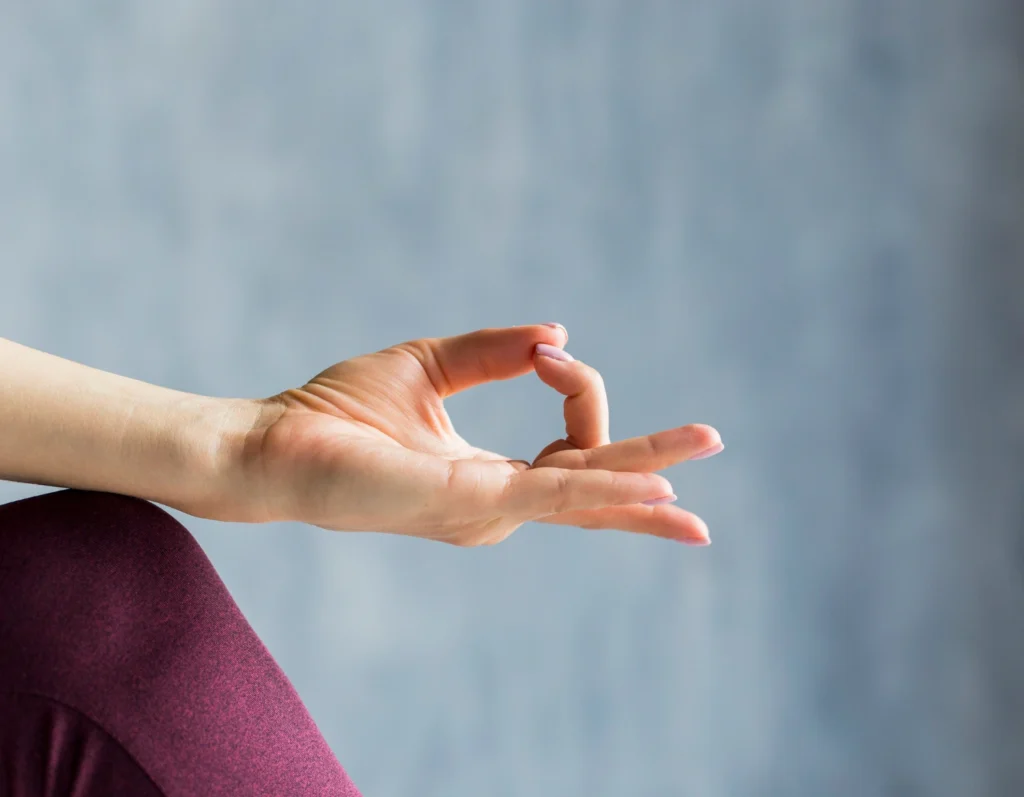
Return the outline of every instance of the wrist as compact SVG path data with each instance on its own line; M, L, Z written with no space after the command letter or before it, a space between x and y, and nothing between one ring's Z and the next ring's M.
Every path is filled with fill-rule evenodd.
M131 408L122 415L120 442L109 458L103 457L108 466L96 468L95 475L83 484L86 488L122 493L157 502L197 517L220 519L233 475L231 445L237 429L245 423L248 406L243 400L216 398L187 393L141 383L132 386Z
M194 472L205 475L195 481L188 507L182 510L196 516L231 522L260 523L284 519L274 506L264 472L261 454L266 431L283 411L283 407L271 399L242 399L206 398L189 446L193 450Z

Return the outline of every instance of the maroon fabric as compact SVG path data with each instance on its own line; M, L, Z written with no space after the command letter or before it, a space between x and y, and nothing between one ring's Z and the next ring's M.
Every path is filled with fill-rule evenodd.
M242 614L208 558L190 532L160 507L144 500L101 492L65 490L0 505L0 795L15 797L218 797L222 796L358 797L358 792L331 751L294 688Z
M117 741L90 719L71 707L46 697L24 693L0 692L0 784L0 795L15 797L30 795L50 797L94 797L98 795L142 797L161 797L165 795Z

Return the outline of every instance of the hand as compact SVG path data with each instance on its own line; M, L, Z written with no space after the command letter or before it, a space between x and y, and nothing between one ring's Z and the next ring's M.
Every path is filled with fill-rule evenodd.
M564 347L567 335L561 327L536 325L483 330L459 336L411 341L338 363L313 377L306 385L258 401L261 416L244 438L237 508L223 518L255 521L296 520L332 530L364 530L406 534L467 546L498 543L528 520L598 528L612 528L707 544L707 531L701 519L674 506L640 504L651 499L675 500L669 482L652 472L690 458L720 443L717 432L709 426L693 425L609 444L607 399L599 373L579 361L561 362L534 354L537 344ZM516 377L535 369L541 379L564 395L567 438L548 445L532 463L475 448L456 432L444 408L444 398L485 382Z
M610 444L608 402L603 380L598 371L562 352L567 361L542 345L535 359L535 370L540 379L566 397L564 404L566 438L554 442L541 451L534 463L550 467L573 468L600 468L618 471L650 472L663 469L683 461L710 457L724 449L718 432L708 425L694 424ZM648 534L700 545L710 544L707 527L698 516L666 502L659 505L634 504L563 512L534 520L593 529L615 529ZM557 357L543 356L544 351Z

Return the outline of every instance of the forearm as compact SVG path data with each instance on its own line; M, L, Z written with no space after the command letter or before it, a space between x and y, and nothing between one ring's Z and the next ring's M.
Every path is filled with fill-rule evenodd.
M0 478L14 481L113 492L151 500L200 516L215 516L218 493L225 488L240 437L239 430L252 423L255 409L242 400L210 398L169 389L83 365L0 338Z

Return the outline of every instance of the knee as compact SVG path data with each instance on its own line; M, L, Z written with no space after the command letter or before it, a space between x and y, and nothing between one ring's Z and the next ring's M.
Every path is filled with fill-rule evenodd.
M0 506L0 683L5 669L25 674L17 677L23 688L61 688L73 693L107 677L111 691L135 677L141 662L165 661L188 630L201 635L218 623L218 601L225 602L224 590L212 565L191 533L167 511L144 499L102 492L68 489Z
M201 555L201 549L189 530L165 509L148 500L116 493L75 490L68 490L63 494L68 506L62 514L86 530L93 539L98 537L125 553L130 553L133 560L157 557L166 562L185 561L192 555Z
M0 507L0 607L7 601L16 602L23 617L78 617L80 627L91 628L89 617L106 617L113 625L136 622L131 618L146 617L147 608L168 601L185 601L189 590L219 586L212 563L190 531L164 509L144 499L104 492L69 489L34 497Z
M70 488L40 497L46 499L50 499L54 508L60 512L63 517L109 523L118 526L131 526L137 523L154 524L182 528L181 524L168 512L149 500L117 493Z
M74 560L81 565L87 561L134 568L156 559L162 563L161 571L174 562L182 563L204 555L198 543L185 526L164 509L147 500L120 494L71 488L37 496L0 507L0 528L4 532L7 546L29 547L36 552L35 560Z

